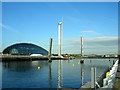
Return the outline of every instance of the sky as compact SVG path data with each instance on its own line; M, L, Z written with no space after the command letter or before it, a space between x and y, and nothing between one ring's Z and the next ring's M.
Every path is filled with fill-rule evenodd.
M62 41L62 53L66 53L79 54L80 52L80 37L83 36L84 42L84 54L117 54L118 50L117 37L118 39L118 3L116 2L3 2L2 5L2 23L0 23L0 27L2 27L2 41L0 51L4 50L7 47L13 44L18 43L24 42L31 43L35 44L44 48L49 51L49 39L53 37L53 47L52 52L54 53L58 53L58 47L57 43L58 35L58 22L60 22L63 20Z

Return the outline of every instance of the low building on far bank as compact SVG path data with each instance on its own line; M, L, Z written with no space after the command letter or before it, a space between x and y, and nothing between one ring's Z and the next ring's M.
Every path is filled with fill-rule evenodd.
M106 54L108 55L104 55L104 57L118 57L118 55L116 54Z

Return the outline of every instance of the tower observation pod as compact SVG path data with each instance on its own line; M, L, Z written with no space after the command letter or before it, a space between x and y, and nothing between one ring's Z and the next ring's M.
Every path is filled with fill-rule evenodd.
M62 57L61 56L61 36L62 26L62 22L59 22L58 25L58 56Z

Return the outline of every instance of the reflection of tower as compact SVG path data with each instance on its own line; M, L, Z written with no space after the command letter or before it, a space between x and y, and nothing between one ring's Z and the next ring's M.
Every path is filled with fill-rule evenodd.
M59 60L58 65L58 88L61 88L61 60Z
M51 67L51 63L49 63L49 83L51 89L52 87L52 72Z
M81 83L83 86L84 82L84 64L81 64Z
M61 56L61 36L62 26L62 22L59 22L58 25L58 56Z

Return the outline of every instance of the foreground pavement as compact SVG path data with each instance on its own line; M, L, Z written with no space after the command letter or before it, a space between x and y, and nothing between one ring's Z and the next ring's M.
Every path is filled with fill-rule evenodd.
M116 78L113 86L113 90L120 90L120 61L119 59L118 69L116 75L116 77L114 78Z

